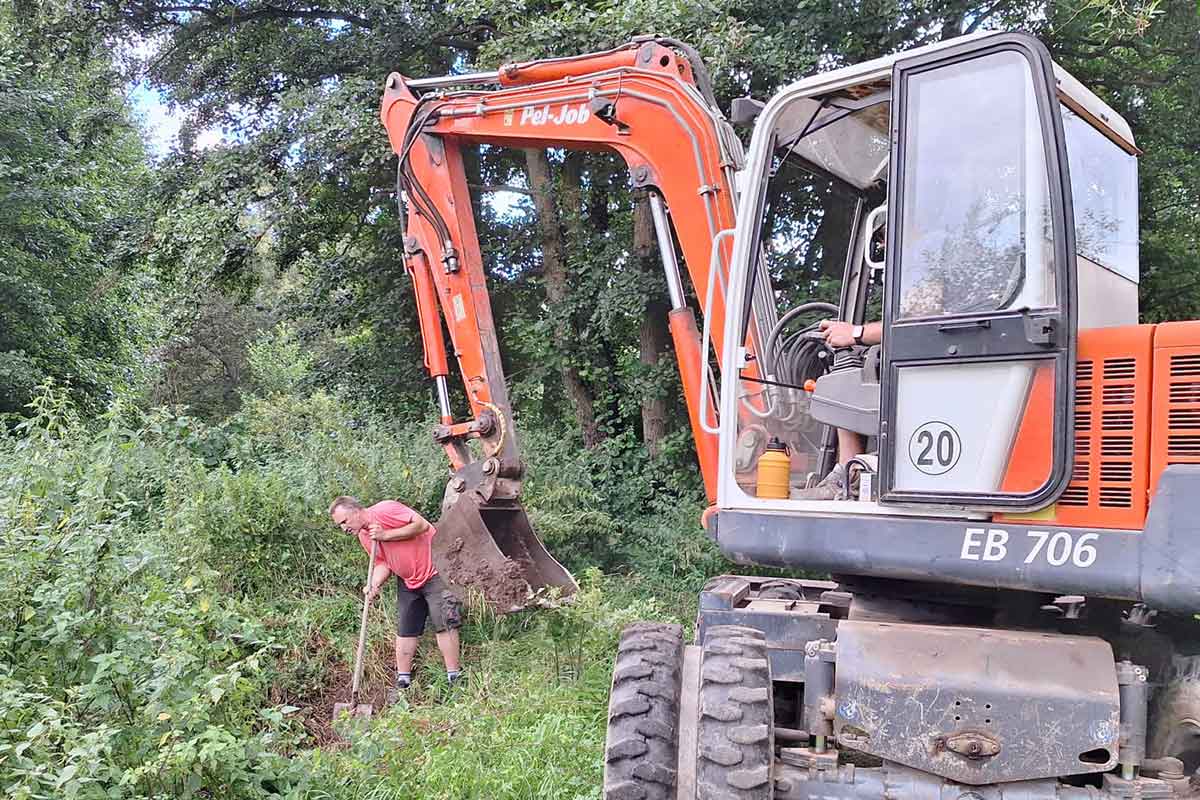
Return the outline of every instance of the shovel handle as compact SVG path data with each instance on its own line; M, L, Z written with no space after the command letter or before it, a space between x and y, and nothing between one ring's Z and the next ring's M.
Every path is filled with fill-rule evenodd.
M351 691L351 703L357 705L363 669L363 657L366 639L370 599L364 594L359 636L357 644ZM367 586L371 586L379 544L377 540L372 540L372 545L367 573Z

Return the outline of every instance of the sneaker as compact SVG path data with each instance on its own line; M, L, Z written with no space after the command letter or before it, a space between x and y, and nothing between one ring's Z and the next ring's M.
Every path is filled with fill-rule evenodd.
M389 691L387 697L387 703L392 706L397 702L401 694L406 692L411 686L411 681L407 681L398 679Z
M838 464L826 477L813 486L803 489L795 488L790 491L790 499L811 500L842 500L849 499L850 493L855 487L847 485L847 476L846 465Z
M447 672L447 682L450 687L452 687L465 684L466 675L464 671L460 669L459 671L451 673L452 672Z

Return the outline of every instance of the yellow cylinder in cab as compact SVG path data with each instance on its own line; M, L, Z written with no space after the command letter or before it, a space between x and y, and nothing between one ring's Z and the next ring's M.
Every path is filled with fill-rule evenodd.
M787 499L789 495L790 458L785 445L778 438L771 438L764 452L760 457L757 464L756 487L756 496L760 498L775 499Z

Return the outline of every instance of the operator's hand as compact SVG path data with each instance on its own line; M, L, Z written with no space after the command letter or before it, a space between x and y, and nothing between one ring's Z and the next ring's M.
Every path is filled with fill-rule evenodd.
M853 324L846 322L831 320L821 320L819 329L824 332L826 343L832 348L844 348L852 346L856 343L853 336Z
M363 587L363 593L365 602L369 603L380 593L380 587L372 586L368 584Z
M368 524L367 530L371 539L375 541L383 541L385 540L379 537L383 530L382 526L377 523L373 522Z

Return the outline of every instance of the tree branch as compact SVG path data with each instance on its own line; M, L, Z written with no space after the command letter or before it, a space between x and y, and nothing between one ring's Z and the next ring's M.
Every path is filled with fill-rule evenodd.
M288 8L270 5L244 11L234 7L228 11L219 11L209 4L175 4L159 6L150 5L140 12L129 15L133 18L141 17L148 25L157 17L169 14L199 14L210 22L210 28L216 25L231 26L266 19L300 19L314 21L339 21L370 30L375 25L365 17L349 13L321 8ZM163 20L156 25L168 24L182 25L174 20Z

